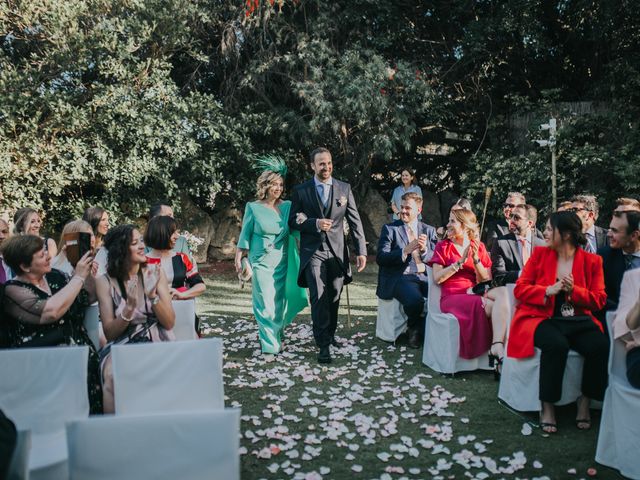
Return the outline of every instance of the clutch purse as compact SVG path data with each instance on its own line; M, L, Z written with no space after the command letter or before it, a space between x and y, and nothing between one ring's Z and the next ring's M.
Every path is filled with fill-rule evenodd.
M242 269L238 274L238 278L240 282L241 288L243 288L245 283L249 282L251 280L253 273L251 265L247 257L243 257L241 261L241 265Z
M473 286L472 289L473 294L479 295L483 295L491 289L496 287L499 286L497 282L496 281L492 279L493 280L489 280L482 282L481 282Z

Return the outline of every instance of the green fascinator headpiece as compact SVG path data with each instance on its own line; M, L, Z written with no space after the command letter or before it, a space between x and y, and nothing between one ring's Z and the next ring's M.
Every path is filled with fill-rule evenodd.
M261 157L257 158L255 162L255 168L261 172L268 171L274 172L284 178L286 177L287 171L287 167L285 161L281 158L277 156L273 155L268 155Z

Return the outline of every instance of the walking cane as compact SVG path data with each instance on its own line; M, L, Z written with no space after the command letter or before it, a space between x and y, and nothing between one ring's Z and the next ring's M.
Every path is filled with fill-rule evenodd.
M492 189L491 187L487 187L485 191L485 199L483 213L481 226L479 234L482 235L488 204L492 193Z
M348 323L348 327L351 328L351 309L350 302L349 287L348 283L345 287L346 292L347 304ZM343 218L343 226L344 240L346 245L348 240L349 230L349 226L347 221ZM347 258L347 262L349 262L349 258Z

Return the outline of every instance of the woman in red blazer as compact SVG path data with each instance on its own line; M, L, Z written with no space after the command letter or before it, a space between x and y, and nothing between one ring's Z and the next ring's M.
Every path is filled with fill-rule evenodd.
M578 410L576 424L579 429L590 429L589 398L602 400L607 382L607 366L609 342L603 332L602 326L592 313L604 307L606 298L601 257L584 251L580 246L586 243L579 217L574 212L555 212L549 219L553 231L549 246L536 248L516 284L514 293L519 302L510 327L507 355L514 358L526 358L534 355L534 346L541 350L539 395L542 405L540 417L541 427L546 433L555 433L557 429L553 404L561 399L562 383L568 352L572 348L585 358L582 382L582 396L578 400Z

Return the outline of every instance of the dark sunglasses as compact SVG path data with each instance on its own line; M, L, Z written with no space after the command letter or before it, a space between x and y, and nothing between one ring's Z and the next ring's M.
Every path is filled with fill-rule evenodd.
M582 211L591 211L590 209L583 207L571 207L573 208L569 208L568 211L575 213Z
M524 218L520 216L515 214L511 214L509 218L512 220L519 221L523 219Z
M521 204L518 204L504 203L503 206L504 209L508 208L513 209L517 207L521 207L525 205Z

